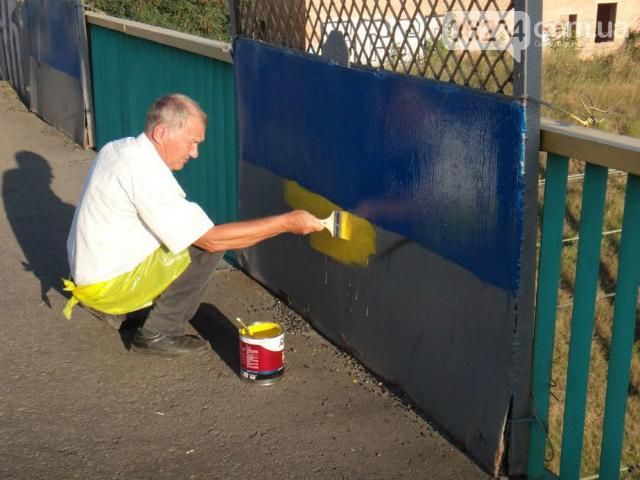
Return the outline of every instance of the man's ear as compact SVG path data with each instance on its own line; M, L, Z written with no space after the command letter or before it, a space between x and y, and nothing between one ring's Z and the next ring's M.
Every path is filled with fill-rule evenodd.
M165 124L160 123L155 126L151 133L151 138L154 143L162 143L166 138L168 134L168 130Z

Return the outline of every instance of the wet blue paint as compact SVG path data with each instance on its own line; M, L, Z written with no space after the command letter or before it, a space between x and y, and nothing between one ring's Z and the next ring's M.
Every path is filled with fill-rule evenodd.
M276 48L246 39L237 39L234 45L238 110L239 159L265 168L277 175L298 181L302 185L387 230L395 232L466 268L482 280L512 292L517 291L522 221L522 174L524 111L519 103L503 96L488 94L449 84L365 69L340 67L311 56Z
M26 2L29 30L30 55L37 61L46 64L75 78L80 80L80 57L78 46L79 28L76 9L83 8L81 3L77 0L49 0L49 1Z

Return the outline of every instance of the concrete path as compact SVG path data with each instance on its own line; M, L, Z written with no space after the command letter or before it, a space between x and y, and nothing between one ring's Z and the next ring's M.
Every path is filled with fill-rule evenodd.
M287 478L312 479L474 479L488 476L376 379L311 329L303 320L241 272L224 263L217 271L216 279L192 324L195 331L211 342L212 353L204 357L167 359L129 353L130 328L117 332L77 307L71 322L60 314L66 300L61 288L60 276L67 275L65 243L75 204L94 153L81 148L25 110L6 83L0 82L0 166L2 178L2 211L0 229L3 251L0 261L0 479L144 479ZM268 388L239 381L237 336L227 318L236 316L249 320L276 320L286 325L287 371L281 382Z

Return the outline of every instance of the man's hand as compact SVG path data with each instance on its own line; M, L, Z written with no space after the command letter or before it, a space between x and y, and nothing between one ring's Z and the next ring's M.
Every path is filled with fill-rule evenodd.
M295 210L285 214L286 227L288 232L296 234L305 235L323 230L324 227L318 218L304 210Z

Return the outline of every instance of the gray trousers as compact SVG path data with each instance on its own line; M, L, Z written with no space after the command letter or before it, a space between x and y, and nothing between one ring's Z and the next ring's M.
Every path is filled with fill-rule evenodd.
M144 324L144 329L165 335L185 335L187 324L194 316L200 305L207 288L211 281L217 264L223 256L225 252L210 253L191 245L189 251L191 262L185 271L175 280L169 286L159 297L152 308Z

